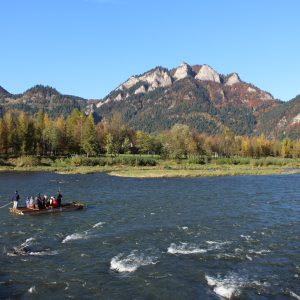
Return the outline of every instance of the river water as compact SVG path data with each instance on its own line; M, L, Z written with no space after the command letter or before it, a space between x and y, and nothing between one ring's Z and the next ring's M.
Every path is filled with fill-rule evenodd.
M300 175L229 177L175 179L134 179L111 177L104 174L74 175L60 175L49 173L0 173L0 206L5 205L17 188L23 200L25 196L40 192L48 195L55 194L58 189L62 191L64 201L81 200L87 204L87 208L81 211L35 216L16 216L9 214L7 207L0 209L0 299L224 299L300 299ZM13 249L23 244L29 252L15 256Z

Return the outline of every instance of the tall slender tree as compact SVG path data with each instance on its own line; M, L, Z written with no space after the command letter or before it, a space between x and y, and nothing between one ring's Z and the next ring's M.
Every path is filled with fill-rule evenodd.
M96 132L94 124L94 120L92 114L90 114L86 119L84 124L83 133L82 150L86 153L87 157L91 155L96 155L97 151L97 141Z

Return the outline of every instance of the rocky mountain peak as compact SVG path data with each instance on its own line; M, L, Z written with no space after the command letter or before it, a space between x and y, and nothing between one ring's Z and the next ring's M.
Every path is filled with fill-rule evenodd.
M134 92L134 94L146 93L154 90L159 87L167 87L172 85L172 79L167 69L161 67L157 67L139 76L132 76L124 83L119 86L115 91L120 91L120 93L113 99L117 101L124 100L122 99L129 97L128 90L136 85L140 84Z
M174 80L179 80L185 78L189 76L192 76L192 68L187 63L183 62L176 70L173 76L176 79Z
M206 64L202 66L199 71L195 78L199 80L211 81L219 83L221 82L220 79L220 77L218 73L208 65Z
M147 90L153 90L158 87L166 87L171 85L172 83L172 79L168 71L162 68L158 67L146 73L143 76L139 77L139 80L142 81L147 82L149 86L149 89Z
M125 89L123 88L127 89L131 88L133 86L140 81L139 80L136 76L131 76L126 82L119 86L116 90L124 91L123 90Z
M237 83L240 83L241 81L237 73L233 73L231 74L226 78L225 85L230 86L231 86Z

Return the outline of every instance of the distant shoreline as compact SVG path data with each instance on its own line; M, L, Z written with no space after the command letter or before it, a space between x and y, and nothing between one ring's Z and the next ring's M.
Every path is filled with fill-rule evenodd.
M0 172L53 172L59 174L88 174L102 172L112 176L138 178L177 178L200 177L228 176L263 175L293 174L300 173L300 169L299 166L273 166L275 165L265 166L235 165L228 164L222 165L209 164L201 165L160 165L148 167L124 166L70 166L66 167L48 166L15 167L9 166L0 166Z

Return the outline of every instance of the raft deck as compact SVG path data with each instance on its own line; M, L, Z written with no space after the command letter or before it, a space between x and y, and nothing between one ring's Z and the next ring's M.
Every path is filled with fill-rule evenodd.
M63 212L67 212L72 211L81 210L85 207L82 203L74 202L72 203L67 203L63 204L59 207L55 208L51 207L42 209L38 209L23 207L17 207L17 209L11 208L9 208L9 211L14 214L21 215L36 215L52 213Z

